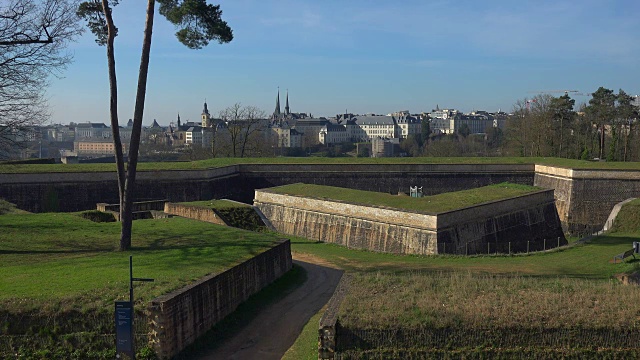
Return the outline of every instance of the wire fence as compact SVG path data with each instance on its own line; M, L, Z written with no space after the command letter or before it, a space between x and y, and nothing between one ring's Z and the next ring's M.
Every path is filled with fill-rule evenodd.
M467 327L447 328L388 329L350 329L339 326L336 336L336 353L343 353L352 350L366 350L380 348L421 348L446 349L488 347L499 348L529 347L556 348L594 348L625 349L637 347L640 337L640 329L604 328L474 328Z

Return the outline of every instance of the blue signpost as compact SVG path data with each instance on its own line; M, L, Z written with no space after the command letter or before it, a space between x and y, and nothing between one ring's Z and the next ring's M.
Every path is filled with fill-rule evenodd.
M130 271L130 296L129 301L115 301L115 316L116 338L116 353L117 358L121 358L121 355L125 355L130 359L135 360L134 327L134 307L133 284L134 281L148 282L153 282L155 279L143 278L133 278L132 257L131 255L129 259Z
M134 357L133 348L133 314L131 304L129 301L116 301L115 306L116 341L116 354L124 354L132 358Z

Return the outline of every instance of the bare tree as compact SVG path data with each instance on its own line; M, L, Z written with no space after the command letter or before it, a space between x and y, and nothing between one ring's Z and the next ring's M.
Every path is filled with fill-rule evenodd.
M263 139L259 135L266 127L267 122L266 117L266 113L254 106L242 106L239 102L227 108L220 111L220 119L226 124L226 128L230 139L231 157L243 157L247 154L260 148L260 143Z
M117 83L114 52L114 39L117 34L117 28L113 22L111 5L117 5L119 0L90 0L82 3L78 9L78 14L86 20L89 28L96 36L96 42L101 45L106 45L110 86L110 113L117 167L120 201L121 236L120 243L120 250L126 250L131 247L132 209L143 115L155 8L155 0L147 0L146 18L133 119L133 126L126 169L123 156L118 127L117 100ZM159 12L179 29L176 33L178 40L186 46L193 49L199 49L207 45L211 40L216 40L220 43L230 42L233 38L232 31L221 18L222 12L219 5L208 5L205 0L157 0L160 5Z
M73 57L65 51L69 42L73 40L83 32L75 11L77 4L74 0L9 0L0 3L0 157L9 149L19 145L15 142L33 127L46 121L49 115L45 98L45 91L50 75L59 76Z

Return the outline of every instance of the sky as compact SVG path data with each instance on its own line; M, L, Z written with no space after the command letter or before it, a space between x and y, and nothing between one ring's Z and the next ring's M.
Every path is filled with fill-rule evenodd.
M224 19L234 31L234 40L227 44L212 43L200 50L191 50L180 44L174 36L176 29L156 12L143 125L150 125L154 119L166 126L180 114L182 121L199 121L205 99L212 115L236 103L256 106L271 115L279 87L282 107L288 90L291 111L329 117L344 112L385 114L396 111L428 112L436 107L462 110L510 111L516 101L535 96L536 92L571 90L589 93L601 86L640 95L640 20L640 2L636 0L557 0L553 1L473 0L437 1L407 0L389 1L367 0L219 0ZM48 93L52 123L87 122L109 122L109 96L106 49L96 44L93 35L88 31L68 48L75 58L60 78L52 78ZM114 20L119 31L115 46L119 93L119 117L122 125L132 118L145 16L146 0L122 0L114 10ZM589 96L575 95L576 103L588 102Z

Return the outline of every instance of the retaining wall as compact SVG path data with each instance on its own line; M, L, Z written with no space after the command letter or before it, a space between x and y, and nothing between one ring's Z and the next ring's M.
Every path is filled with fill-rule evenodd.
M533 185L556 190L556 205L563 227L573 233L583 233L602 228L608 214L615 204L630 197L640 197L640 171L592 170L576 170L529 164L298 164L243 164L204 170L183 170L139 171L137 175L136 197L134 202L160 198L175 202L182 202L218 198L228 198L249 203L253 200L254 190L300 182L390 193L407 192L410 186L422 186L425 195L430 195L473 188L507 181L514 183ZM118 203L116 172L85 173L0 174L0 197L15 204L21 209L33 212L58 211L78 211L90 209L100 202Z
M206 277L195 283L177 291L152 300L149 308L150 332L150 343L160 359L169 359L177 354L205 333L218 322L236 309L238 305L291 269L292 263L289 240L285 240L272 248L224 272Z
M640 197L640 171L622 170L598 170L568 169L536 165L535 172L534 185L542 187L555 189L556 204L560 218L566 230L571 233L580 234L592 233L602 229L613 207L618 203L631 197Z
M164 212L170 214L202 221L204 221L216 224L228 226L228 225L222 218L214 209L187 205L168 202L164 203Z
M143 211L148 211L152 210L163 211L166 200L152 200L150 201L134 202L132 206L132 212ZM120 212L120 203L116 204L98 203L96 206L97 210L105 212L107 211L116 212Z
M553 190L545 190L521 196L436 214L419 213L387 208L360 205L331 200L325 200L274 193L267 190L256 190L254 204L278 231L287 234L342 245L347 247L382 252L425 255L443 253L456 254L501 253L542 250L567 244L554 205Z

